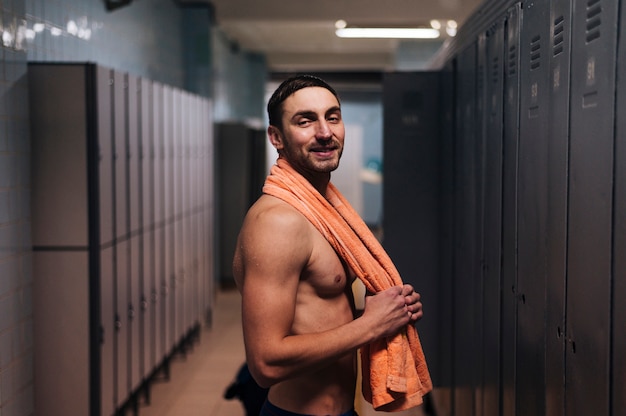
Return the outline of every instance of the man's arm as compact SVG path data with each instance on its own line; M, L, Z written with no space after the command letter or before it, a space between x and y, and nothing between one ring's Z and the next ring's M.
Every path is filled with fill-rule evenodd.
M296 297L302 272L309 261L313 246L311 232L312 228L308 221L293 209L278 204L258 212L252 212L242 228L238 249L242 267L238 272L245 276L241 285L243 308L243 327L247 358L252 373L260 385L268 386L334 362L339 358L374 339L393 334L409 322L408 308L405 304L407 294L403 294L402 287L393 288L370 297L366 302L365 313L360 317L328 330L303 334L293 334L292 330L296 308Z

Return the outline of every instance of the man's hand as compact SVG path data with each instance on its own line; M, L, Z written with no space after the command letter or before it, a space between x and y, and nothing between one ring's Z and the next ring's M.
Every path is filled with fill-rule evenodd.
M414 323L421 319L423 316L423 312L421 300L421 295L415 291L413 287L409 284L404 284L402 288L402 294L405 298L405 302L411 322Z

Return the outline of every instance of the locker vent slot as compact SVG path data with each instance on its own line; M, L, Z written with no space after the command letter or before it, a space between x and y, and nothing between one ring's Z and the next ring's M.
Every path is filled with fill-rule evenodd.
M601 15L602 9L601 0L590 0L587 2L586 15L586 42L589 43L596 39L600 38Z
M508 56L508 76L512 76L516 74L517 62L517 46L514 44L509 47Z
M530 48L530 66L531 70L535 70L540 67L541 51L541 37L538 35L531 39Z
M554 20L553 46L553 56L555 57L563 52L564 34L564 20L563 15Z

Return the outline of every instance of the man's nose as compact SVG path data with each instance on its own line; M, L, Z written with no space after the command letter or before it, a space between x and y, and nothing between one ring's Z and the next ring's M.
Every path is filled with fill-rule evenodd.
M316 134L318 139L328 139L332 137L332 131L329 124L326 120L321 120L318 122L318 126Z

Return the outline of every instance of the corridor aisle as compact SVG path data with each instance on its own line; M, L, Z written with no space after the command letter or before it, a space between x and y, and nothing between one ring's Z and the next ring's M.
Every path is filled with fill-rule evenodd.
M196 342L185 357L175 356L171 366L171 376L169 381L158 381L153 384L151 392L151 405L141 405L138 416L244 416L245 412L241 403L237 400L228 401L222 398L224 390L233 380L245 357L241 327L240 295L235 289L218 292L214 312L212 328L204 328L201 333L200 340Z

